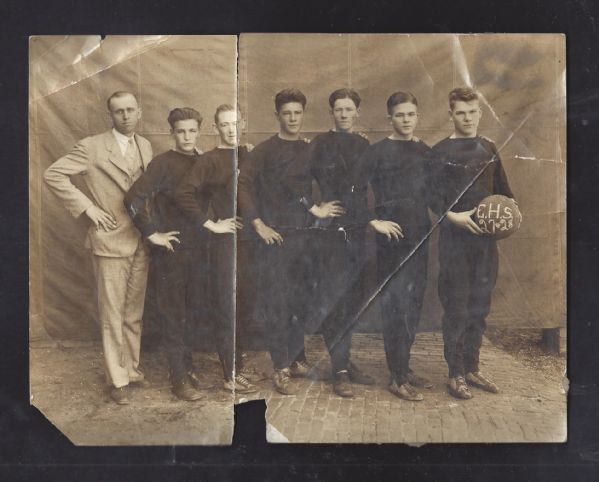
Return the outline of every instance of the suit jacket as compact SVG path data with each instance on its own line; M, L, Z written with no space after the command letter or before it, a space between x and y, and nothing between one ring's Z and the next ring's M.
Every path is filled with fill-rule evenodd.
M98 230L92 223L88 232L86 246L91 248L95 255L111 257L127 257L134 253L138 245L140 234L134 225L124 206L124 196L138 176L130 176L126 167L126 163L112 130L80 140L70 152L53 163L44 173L44 179L49 187L60 199L69 212L76 218L94 204L114 216L119 227L111 231ZM147 139L135 134L135 140L138 145L144 172L153 156L151 145ZM80 174L91 196L86 195L73 184L70 177Z

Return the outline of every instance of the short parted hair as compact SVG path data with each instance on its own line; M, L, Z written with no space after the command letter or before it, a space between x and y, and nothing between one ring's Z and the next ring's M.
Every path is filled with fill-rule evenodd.
M225 112L234 111L236 110L234 106L230 104L220 104L216 109L214 116L214 121L218 126L219 121L219 117L220 113Z
M188 107L182 107L171 110L168 116L168 122L172 129L174 129L176 122L184 120L192 119L196 120L199 128L203 120L201 114L196 110L192 108Z
M388 99L386 103L387 107L387 111L389 115L391 115L395 106L404 103L411 103L418 106L418 103L416 98L412 93L408 92L399 91L392 94Z
M450 110L453 110L456 102L459 101L468 102L479 99L478 93L473 89L469 87L460 87L452 90L449 94L449 104Z
M125 91L116 91L108 97L106 103L109 113L110 111L110 106L112 99L119 98L127 96L131 96L135 99L139 106L139 102L136 96L136 95L131 92Z
M352 100L358 109L360 105L361 99L359 95L355 90L347 88L344 88L333 91L329 97L329 104L332 110L336 101L336 100L348 98Z
M282 90L276 94L275 99L275 106L276 112L279 112L282 106L287 103L293 102L297 102L301 104L304 109L307 103L306 96L298 89L291 88Z

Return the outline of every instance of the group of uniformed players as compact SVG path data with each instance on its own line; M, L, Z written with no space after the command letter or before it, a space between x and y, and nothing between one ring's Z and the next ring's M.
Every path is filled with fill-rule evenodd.
M156 282L156 299L163 326L163 343L169 366L173 393L182 400L199 400L204 383L193 368L191 308L212 322L226 389L242 394L257 391L252 372L243 366L241 337L235 335L236 321L258 317L263 322L265 339L274 367L273 386L280 394L295 394L294 377L310 377L313 367L308 363L304 347L304 333L322 333L331 361L334 392L343 397L353 397L352 383L373 384L374 379L361 371L350 359L351 335L357 318L375 291L365 285L367 227L376 231L377 284L380 290L384 347L391 378L388 390L402 399L417 401L424 399L418 388L433 387L427 378L411 371L409 361L422 307L427 278L428 238L433 226L430 213L439 221L439 294L444 310L443 323L444 353L449 368L448 391L458 399L471 399L470 385L495 393L499 387L478 369L479 354L498 264L496 242L483 234L471 217L480 199L495 193L513 198L494 143L476 134L482 113L477 93L469 88L456 88L449 93L449 113L455 132L431 148L413 135L418 121L418 100L409 92L396 92L387 99L387 115L393 130L389 136L371 146L365 136L353 131L362 100L354 89L336 89L328 98L334 128L308 141L300 136L307 99L298 89L281 90L274 100L279 132L255 147L239 145L241 115L233 105L219 105L213 118L220 144L214 149L200 155L197 145L202 118L199 112L188 107L171 110L168 120L176 147L156 157L140 172L124 196L124 205L136 228L151 246ZM126 384L113 384L111 394L116 403L127 403ZM112 226L90 216L96 227L108 231ZM368 186L374 194L374 211L368 210ZM232 299L237 278L237 312Z

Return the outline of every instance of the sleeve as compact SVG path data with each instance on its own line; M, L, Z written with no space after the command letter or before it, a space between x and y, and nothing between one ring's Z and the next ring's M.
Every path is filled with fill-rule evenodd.
M255 184L256 178L263 168L264 162L264 157L259 146L250 152L244 164L244 168L239 175L238 184L238 206L241 216L245 219L252 221L260 217L257 206L256 199L256 193Z
M70 178L75 175L87 173L89 165L89 151L88 140L84 139L78 143L70 152L53 163L44 173L44 180L52 192L57 195L66 208L73 217L78 217L94 204L88 197L73 184Z
M144 237L149 236L158 231L158 227L156 219L154 219L151 207L151 202L155 194L159 192L167 169L166 162L153 160L149 163L148 168L144 174L138 178L126 194L124 199L124 203L127 210L134 223Z
M367 195L368 184L372 181L378 168L378 159L376 155L374 146L370 146L363 151L359 159L354 172L353 177L354 202L356 207L356 220L358 224L366 224L375 219L375 215L368 210Z
M188 174L183 176L182 180L177 187L174 194L174 201L177 206L192 223L195 228L201 228L208 219L207 213L203 211L198 201L200 194L209 184L214 172L214 162L205 162L205 160L200 158L194 165Z
M509 198L514 198L514 195L510 187L507 176L503 167L501 158L495 146L493 144L493 153L497 160L497 163L494 171L493 186L494 193L503 195Z

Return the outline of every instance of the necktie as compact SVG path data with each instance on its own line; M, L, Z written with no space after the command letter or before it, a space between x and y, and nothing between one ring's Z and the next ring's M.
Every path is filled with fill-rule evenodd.
M140 162L139 153L136 145L133 138L130 138L128 141L127 148L124 156L129 174L133 177L134 175L140 167Z

